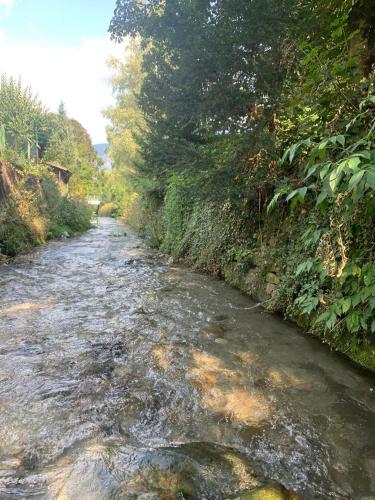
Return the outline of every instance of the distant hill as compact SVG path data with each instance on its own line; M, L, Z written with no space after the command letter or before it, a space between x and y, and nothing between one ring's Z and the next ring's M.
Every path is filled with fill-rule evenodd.
M97 152L103 159L106 157L107 157L106 152L107 147L108 149L109 144L107 143L104 143L100 144L95 144L94 146Z
M104 170L111 170L112 167L111 162L109 158L106 153L106 151L109 145L108 143L103 143L101 144L95 144L94 146L99 156L103 159L104 163Z

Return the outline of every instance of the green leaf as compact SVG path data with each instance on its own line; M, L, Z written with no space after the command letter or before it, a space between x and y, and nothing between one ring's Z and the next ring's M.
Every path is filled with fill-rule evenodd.
M344 298L342 305L342 310L345 315L349 310L351 306L351 298L349 297L345 299Z
M371 333L375 333L375 318L372 322L371 327Z
M287 158L289 154L290 148L289 148L287 149L286 149L281 159L281 164L284 164L286 159Z
M353 311L347 318L346 320L346 324L349 331L354 333L355 332L359 330L360 322L360 320L359 315L357 311Z
M327 197L328 195L327 191L322 191L319 195L317 199L316 204L318 206L322 204Z
M268 204L267 209L267 213L270 213L276 206L277 202L280 197L282 193L279 192L274 195L270 203Z
M290 192L286 199L286 201L290 201L292 198L298 194L298 189L293 190L291 193Z
M305 262L303 262L297 266L295 275L297 276L304 272L308 272L312 269L313 263L313 262L309 260Z
M368 150L363 150L361 151L356 153L355 157L364 158L368 160L370 160L372 159L371 152Z
M302 306L302 312L305 314L309 314L314 310L316 309L319 304L319 297L307 297Z
M349 150L350 152L354 152L358 147L363 146L367 144L367 141L363 139L361 139L359 140L350 146Z
M323 161L325 157L326 153L326 146L327 148L328 140L321 142L318 147L318 155L320 160Z
M300 143L296 143L291 146L289 150L289 162L292 163L296 152L299 147Z
M375 291L375 264L371 263L370 263L363 267L363 275L364 273L363 279L366 286L374 286L374 293Z
M371 296L373 291L371 287L366 287L361 290L361 302L364 303L365 303L370 296Z
M340 183L342 176L342 174L339 168L337 166L336 168L332 170L329 176L328 182L332 192L334 193Z
M322 181L326 176L332 164L333 163L329 162L325 164L324 164L320 171L320 177Z
M347 166L352 170L356 170L358 166L361 162L361 161L360 157L356 156L355 157L349 158L346 163L347 163Z
M358 185L362 178L365 173L365 170L360 170L357 172L350 178L349 183L349 189L353 189L354 187Z
M357 277L361 276L361 269L355 262L351 261L345 266L345 267L342 274L342 278L346 279L347 277L352 276L357 276Z
M337 318L336 314L333 312L331 312L331 314L326 323L326 327L329 329L332 329L335 325Z
M307 192L308 187L302 187L304 188L299 188L294 190L287 196L286 201L288 201L292 200L291 203L291 208L293 211L295 207L299 202L302 203L304 202L304 199Z
M304 200L308 189L307 187L303 187L299 189L298 190L298 195L300 196L302 200Z
M330 317L331 313L330 311L325 311L325 312L319 315L316 320L316 323L320 323L325 321Z
M363 329L363 330L367 330L367 317L365 316L361 316L360 319L360 323Z
M345 136L343 135L338 135L337 137L336 135L337 141L338 142L343 146L345 146Z
M362 296L361 298L361 293L356 293L352 298L352 303L353 307L356 307L360 302L361 304Z
M366 185L372 189L375 190L375 168L374 170L368 171L366 174Z
M306 176L305 179L306 180L312 175L316 172L318 165L316 164L312 166L311 166L308 171Z

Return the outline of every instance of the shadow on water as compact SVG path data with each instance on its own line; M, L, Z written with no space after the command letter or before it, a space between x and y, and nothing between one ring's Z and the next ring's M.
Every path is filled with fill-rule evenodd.
M13 265L0 267L0 498L97 499L175 499L190 498L225 499L229 498L268 499L297 498L293 491L303 498L341 498L367 499L375 497L374 380L282 320L252 308L251 300L222 282L167 263L163 257L147 249L136 236L115 221L102 218L99 225L79 238L47 245Z

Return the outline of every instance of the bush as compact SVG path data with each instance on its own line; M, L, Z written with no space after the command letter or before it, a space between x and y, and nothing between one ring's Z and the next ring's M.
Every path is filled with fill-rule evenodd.
M11 256L27 251L36 245L41 244L52 238L59 238L66 232L72 235L80 233L90 228L91 210L83 203L66 197L61 194L53 176L43 171L40 176L32 175L25 175L23 180L17 187L17 191L7 199L5 203L0 207L0 253Z
M16 197L9 200L5 205L0 208L0 252L9 256L14 256L19 253L24 252L33 246L44 242L45 222L39 215L35 207L29 199Z
M107 203L106 203L101 206L100 207L98 212L99 216L104 217L114 217L118 216L118 208L116 204L111 202Z

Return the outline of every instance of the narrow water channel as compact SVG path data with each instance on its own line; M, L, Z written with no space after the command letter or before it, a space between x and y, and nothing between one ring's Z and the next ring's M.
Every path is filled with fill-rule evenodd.
M375 499L375 379L279 318L252 307L252 300L220 281L171 264L153 252L119 222L101 218L99 225L79 238L51 243L7 266L0 266L0 499L35 498L85 500L142 498L147 499L231 499L273 480L303 498Z

